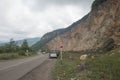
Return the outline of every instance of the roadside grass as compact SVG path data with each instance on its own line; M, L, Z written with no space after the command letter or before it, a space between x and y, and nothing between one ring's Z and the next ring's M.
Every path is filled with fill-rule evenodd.
M0 54L0 60L5 60L16 59L20 57L18 54L12 53L8 53L10 54L6 53L4 54Z
M58 59L55 65L55 67L52 73L53 77L53 80L67 80L76 79L74 78L79 79L79 71L77 69L77 65L79 65L81 63L79 59L79 56L82 54L76 53L71 54L73 53L64 53L63 55L63 59L61 62L60 58Z
M88 58L84 61L80 61L80 59L79 58L82 53L68 53L68 52L63 54L63 59L61 62L60 58L58 58L55 66L52 72L53 78L53 80L119 80L120 78L120 49L116 49L106 53L98 55L95 58L91 59L93 58ZM79 70L79 69L78 65L82 65L80 64L86 64L86 68L82 70ZM92 55L94 55L93 53Z
M89 60L86 61L86 62L89 66L88 70L90 73L88 75L91 80L120 80L120 53L118 48L117 50L113 50L113 51L107 53L107 54L100 57Z
M24 55L20 55L17 53L3 53L5 54L0 54L0 61L5 60L9 60L20 59L29 57L37 55L34 53L30 53L28 56Z

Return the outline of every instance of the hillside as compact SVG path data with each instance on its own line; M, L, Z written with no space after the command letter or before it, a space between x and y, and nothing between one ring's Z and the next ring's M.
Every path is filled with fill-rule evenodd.
M82 18L82 19L78 21L73 23L73 24L66 28L62 29L55 30L51 32L49 32L44 35L43 36L40 41L39 41L32 46L33 49L35 50L44 49L46 44L56 37L60 35L65 33L66 32L70 30L79 23L86 19L86 17L89 15L86 15L86 16Z
M84 17L80 20L75 23L72 24L72 25L65 29L60 30L60 33L53 37L53 35L54 31L46 34L41 38L45 40L38 41L40 42L38 43L34 45L35 50L36 48L38 49L43 48L47 48L51 50L60 50L60 46L61 44L64 48L64 51L78 51L91 49L100 48L109 48L109 49L120 46L120 12L120 1L118 0L95 0L92 6L92 8L89 14ZM46 40L46 36L47 36L51 37L49 39L47 38ZM57 31L56 29L55 33L59 32L59 30ZM39 44L40 43L45 43L43 45ZM48 42L43 42L46 41Z
M42 37L40 41L39 41L33 45L32 44L32 48L35 50L38 50L44 46L44 45L57 36L63 33L64 31L64 29L58 29L60 30L56 30L52 32L47 33Z

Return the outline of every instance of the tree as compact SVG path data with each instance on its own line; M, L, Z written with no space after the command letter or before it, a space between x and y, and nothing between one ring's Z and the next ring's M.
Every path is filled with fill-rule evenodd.
M21 49L25 51L30 50L30 48L29 48L27 40L24 40L21 46Z
M15 39L10 39L10 41L8 45L10 52L17 52L17 51L19 47L14 40Z
M9 42L4 45L0 47L0 53L13 53L19 51L19 47L16 42L12 39L10 39L10 42Z
M3 46L0 46L0 53L3 53L4 51L4 50Z

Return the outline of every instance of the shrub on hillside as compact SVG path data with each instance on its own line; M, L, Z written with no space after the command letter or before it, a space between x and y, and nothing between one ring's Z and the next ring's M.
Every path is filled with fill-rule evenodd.
M104 2L108 0L95 0L92 5L92 9L97 7L103 3Z
M111 38L107 39L103 44L103 50L105 51L109 51L113 49L115 45L114 42L115 41Z

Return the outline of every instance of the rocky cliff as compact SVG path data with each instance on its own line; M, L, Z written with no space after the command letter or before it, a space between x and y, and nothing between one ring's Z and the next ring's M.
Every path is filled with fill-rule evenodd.
M32 49L37 50L41 49L45 49L46 51L47 46L44 46L56 37L60 35L65 33L66 32L67 32L77 25L78 24L87 18L87 15L85 16L80 20L76 22L73 23L73 24L66 28L55 30L51 32L49 32L44 35L43 36L40 41L39 41L33 45L32 44Z
M109 47L110 45L111 47L115 46L119 46L120 44L120 0L95 0L92 6L92 9L89 14L82 19L82 21L80 21L75 25L74 25L68 30L53 38L43 46L41 47L46 47L51 50L60 50L60 46L61 44L64 48L64 51L77 51L91 49L107 46ZM112 46L111 45L112 43Z

